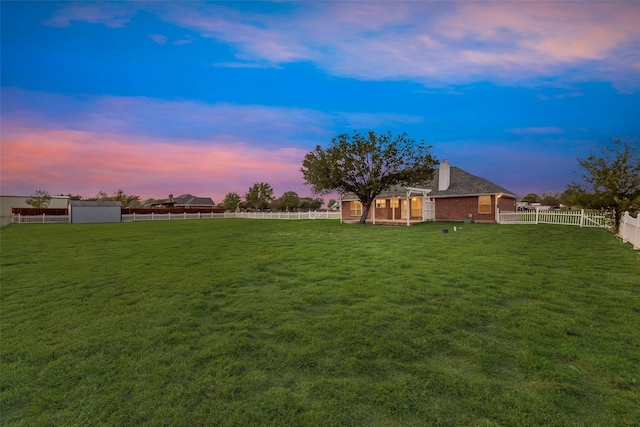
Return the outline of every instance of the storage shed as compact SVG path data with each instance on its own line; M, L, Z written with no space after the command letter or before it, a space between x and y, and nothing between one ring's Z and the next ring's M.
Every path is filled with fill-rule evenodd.
M121 202L111 201L87 201L69 200L69 222L74 223L102 223L121 222L121 210L122 206Z

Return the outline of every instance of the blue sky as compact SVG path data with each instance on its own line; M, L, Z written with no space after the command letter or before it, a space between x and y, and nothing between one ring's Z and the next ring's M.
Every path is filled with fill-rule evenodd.
M369 2L325 1L305 2L1 2L2 195L29 195L41 187L53 194L75 193L90 198L102 190L112 194L118 189L147 198L190 193L220 201L228 191L243 195L254 182L270 182L277 196L289 190L310 196L299 171L304 155L319 144L325 146L339 133L367 130L401 132L433 145L433 155L478 176L482 176L520 195L563 190L576 177L577 159L586 157L611 136L640 146L640 2Z

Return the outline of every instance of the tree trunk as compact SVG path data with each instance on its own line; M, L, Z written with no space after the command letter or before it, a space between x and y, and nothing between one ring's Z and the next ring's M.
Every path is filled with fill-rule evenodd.
M366 222L366 220L372 204L372 201L370 201L365 204L364 202L363 205L363 211L359 221L359 224L363 224L363 226Z

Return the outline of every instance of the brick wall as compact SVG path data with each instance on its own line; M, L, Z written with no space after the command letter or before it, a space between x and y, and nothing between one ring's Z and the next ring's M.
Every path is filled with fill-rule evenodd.
M469 218L470 213L473 221L495 221L495 206L496 200L495 196L491 196L491 212L487 214L480 214L478 196L472 196L468 197L444 198L436 198L435 209L436 220L445 221L462 221ZM502 197L498 199L498 203L500 210L509 211L514 211L516 207L516 199Z

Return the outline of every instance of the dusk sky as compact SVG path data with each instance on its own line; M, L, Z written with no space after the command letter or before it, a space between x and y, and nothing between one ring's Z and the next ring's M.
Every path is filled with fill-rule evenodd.
M327 146L336 134L367 130L400 132L433 145L434 156L521 195L563 190L577 175L577 158L585 158L612 135L640 147L640 2L431 2L309 1L287 2L1 2L1 195L32 195L36 190L93 197L101 190L113 194L118 188L146 199L189 193L221 202L227 192L245 193L254 182L269 182L278 196L287 191L312 196L299 171L304 155L318 145Z

